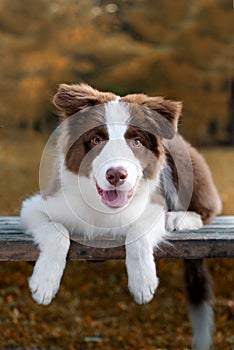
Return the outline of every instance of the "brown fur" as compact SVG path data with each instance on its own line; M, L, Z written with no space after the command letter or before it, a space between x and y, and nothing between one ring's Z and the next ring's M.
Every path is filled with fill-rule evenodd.
M109 101L114 100L116 96L114 94L107 92L101 92L93 88L86 84L75 84L73 85L61 84L58 91L53 98L53 102L58 111L60 115L62 120L67 117L79 111L84 109L95 105L107 103Z
M145 106L129 103L128 107L130 111L131 118L129 122L131 125L147 132L157 137L161 138L169 139L173 138L176 132L177 126L177 122L172 114L170 120L166 118L162 115L156 110L156 105L154 110L149 108Z
M149 133L144 130L131 126L127 130L125 136L129 145L136 157L140 160L143 171L144 177L148 179L153 179L158 172L161 166L165 164L165 159L163 150L160 141L154 135ZM131 142L135 139L140 139L142 143L143 147L137 148L131 147Z
M168 163L172 169L173 181L182 205L186 211L188 203L189 205L188 210L200 214L204 224L211 222L214 217L220 214L222 207L221 202L210 171L206 162L202 155L178 134L171 140L163 140L163 144L166 150ZM188 163L190 157L191 163L190 167ZM192 190L192 196L190 195Z
M185 273L186 293L189 304L194 306L198 306L201 302L205 301L211 303L213 299L212 285L212 281L206 267L203 259L196 259L192 260L184 260L185 269Z
M200 214L202 218L204 224L210 223L216 215L220 214L222 206L217 190L214 184L212 176L207 164L201 154L199 154L197 150L189 145L188 144L188 148L190 155L193 167L193 192L189 208L189 210L194 211Z
M93 148L92 141L93 137L100 136L104 141L108 141L108 134L106 128L103 126L96 128L92 129L85 133L80 136L71 146L66 154L65 160L65 164L68 170L75 174L83 175L88 177L92 163L93 159L100 153L104 145L98 145Z
M169 150L165 150L166 162L169 166L170 168L172 173L172 177L173 183L177 192L179 192L179 183L178 172L176 167L175 162L170 152L167 151Z
M154 135L147 132L143 129L135 127L130 125L127 130L125 134L125 138L128 140L130 140L139 139L143 145L144 146L149 149L152 153L154 153L156 157L159 157L161 152L160 151L160 145L159 141Z
M149 97L144 94L131 94L121 98L120 101L139 105L143 108L146 115L148 114L152 119L152 120L156 121L156 131L154 127L152 131L156 132L159 136L171 139L173 137L177 130L178 121L180 117L182 108L182 103L174 101L163 99L165 98L159 96L157 97ZM166 120L170 123L165 123Z

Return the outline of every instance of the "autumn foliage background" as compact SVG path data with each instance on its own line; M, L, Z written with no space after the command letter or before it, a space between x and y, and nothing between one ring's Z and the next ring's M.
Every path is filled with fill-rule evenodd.
M148 0L125 1L121 0L115 2L92 0L38 0L33 3L29 0L0 0L1 19L0 31L1 47L0 65L1 69L0 94L0 114L3 125L9 125L40 130L51 123L51 109L50 98L60 82L74 82L85 81L100 89L111 90L119 94L125 94L131 92L144 92L154 95L159 94L184 101L184 111L183 130L191 141L201 144L210 144L229 141L228 127L231 74L233 76L233 15L230 0L214 1L199 0L195 1L179 0L174 2L169 0L159 2ZM195 127L199 132L194 133Z
M184 102L183 116L180 123L180 130L186 138L199 147L211 168L223 202L223 214L234 215L234 177L233 173L234 155L234 117L233 113L234 77L234 21L231 2L227 0L205 0L187 1L117 0L113 2L106 0L0 0L0 193L0 215L18 215L22 200L38 190L38 170L41 154L51 131L57 126L57 120L51 104L51 98L61 82L74 83L84 81L101 90L110 90L120 95L135 92L143 92L152 95L161 95ZM152 303L141 307L135 304L128 292L124 262L107 262L99 265L76 262L68 263L59 295L49 307L38 306L32 300L26 284L33 267L25 263L0 263L0 349L7 349L142 349L189 349L191 337L183 293L182 261L162 261L158 264L160 287ZM234 321L234 282L233 260L223 260L208 261L215 284L216 301L215 306L216 318L215 349L234 349L233 325Z

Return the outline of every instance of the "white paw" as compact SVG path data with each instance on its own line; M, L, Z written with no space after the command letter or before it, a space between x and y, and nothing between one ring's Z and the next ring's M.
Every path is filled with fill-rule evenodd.
M156 275L156 269L154 268L147 270L143 271L139 269L136 268L134 272L128 274L128 284L129 290L133 296L136 303L141 304L145 304L151 301L158 286L158 279Z
M175 230L178 231L197 230L203 227L203 223L200 215L194 212L170 212L167 214L167 218L166 227L167 231L171 232Z
M32 293L33 299L39 304L48 305L54 297L58 291L65 264L64 260L60 261L58 260L54 261L50 259L44 257L40 257L37 262L35 266L34 271L32 275L29 280L29 286Z

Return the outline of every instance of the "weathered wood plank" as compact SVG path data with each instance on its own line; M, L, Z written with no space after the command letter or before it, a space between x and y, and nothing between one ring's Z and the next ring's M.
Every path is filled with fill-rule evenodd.
M214 258L221 257L234 258L234 216L223 216L216 218L212 224L204 226L201 230L185 232L173 232L168 237L168 242L162 245L155 252L155 258ZM0 261L18 260L31 261L35 261L38 255L38 249L33 243L32 238L28 235L24 234L18 217L0 217ZM121 240L106 239L104 240L100 238L92 241L78 239L82 244L72 240L70 250L68 255L68 259L79 260L98 260L121 259L125 258L125 249ZM97 246L113 246L110 248L97 248Z

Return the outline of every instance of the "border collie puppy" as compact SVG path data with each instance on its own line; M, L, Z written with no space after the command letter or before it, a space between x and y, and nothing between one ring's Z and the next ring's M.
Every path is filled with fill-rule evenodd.
M40 254L34 268L29 284L34 300L40 304L48 305L58 290L65 265L71 237L84 237L90 239L90 245L94 237L123 237L126 249L126 266L128 277L128 287L136 302L142 304L150 302L158 286L158 281L154 259L154 251L172 230L200 229L204 223L209 223L221 210L220 200L209 170L202 156L177 133L177 126L182 107L181 103L158 97L149 97L144 94L132 94L122 97L106 92L101 92L85 84L73 85L62 84L54 97L53 102L61 118L61 123L58 128L56 146L56 162L50 185L40 193L24 201L22 206L21 219L25 230L32 235L40 250ZM211 344L213 316L212 311L212 296L208 274L201 260L186 260L185 265L185 277L190 317L193 329L193 349L204 350L209 348Z

